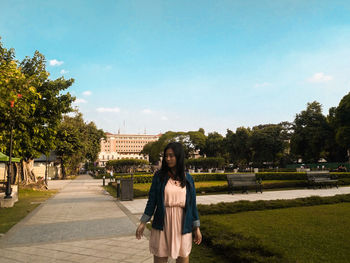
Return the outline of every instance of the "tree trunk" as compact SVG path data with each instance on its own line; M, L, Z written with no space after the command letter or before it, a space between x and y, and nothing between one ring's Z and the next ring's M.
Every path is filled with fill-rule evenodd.
M32 159L27 160L29 161L22 161L23 169L23 173L24 177L23 184L28 185L26 184L36 183L37 181L35 175L33 171L34 164L34 160Z
M48 186L48 180L47 182L48 178L48 156L46 155L45 170L45 177L44 181L46 186Z
M61 163L62 175L62 179L65 179L66 177L66 173L64 164L63 159L62 157L61 159Z

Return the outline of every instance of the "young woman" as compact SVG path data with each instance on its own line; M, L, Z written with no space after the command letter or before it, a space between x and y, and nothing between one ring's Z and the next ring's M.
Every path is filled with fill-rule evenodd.
M146 224L154 214L152 225L151 236L149 242L150 251L154 256L154 263L167 262L168 257L174 258L178 262L184 263L189 261L189 257L192 247L192 231L194 234L194 241L198 246L202 240L202 236L199 228L200 224L196 203L196 195L193 178L187 173L185 173L184 164L184 150L182 144L174 142L168 144L164 150L164 152L161 169L154 174L151 187L149 193L149 198L143 215L140 220L141 222L136 231L136 238L139 239L142 237Z

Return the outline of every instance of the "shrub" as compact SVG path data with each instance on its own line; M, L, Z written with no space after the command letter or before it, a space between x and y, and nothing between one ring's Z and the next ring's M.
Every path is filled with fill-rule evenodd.
M343 202L350 202L350 193L345 195L338 195L330 197L323 197L315 196L304 198L300 198L289 200L276 200L262 201L262 200L250 202L251 201L241 201L226 203L222 202L217 204L205 205L197 205L199 213L202 215L211 214L230 214L237 213L245 211L251 211L271 209L287 208L292 207L309 206L340 203Z
M129 172L129 170L138 167L149 164L148 163L148 161L139 159L122 159L118 160L111 160L107 161L106 166L107 169L112 169L117 172Z

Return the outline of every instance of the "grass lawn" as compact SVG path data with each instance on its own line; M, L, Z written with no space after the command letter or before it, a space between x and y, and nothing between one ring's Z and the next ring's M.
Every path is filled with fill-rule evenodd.
M38 206L41 204L39 203L46 200L52 196L57 193L57 190L45 190L41 191L37 190L21 189L19 191L19 200L15 203L14 207L8 208L0 208L0 233L6 233L8 230L22 219Z
M296 262L300 263L307 262L349 262L350 252L350 245L349 241L350 233L350 203L338 203L340 204L325 205L306 207L299 207L283 209L244 212L235 214L215 215L205 215L201 216L202 224L215 225L215 231L230 233L242 237L247 240L252 240L250 245L254 248L254 242L260 244L256 247L263 247L265 251L269 251L273 254L280 254L285 258L287 262ZM253 260L243 262L259 262Z

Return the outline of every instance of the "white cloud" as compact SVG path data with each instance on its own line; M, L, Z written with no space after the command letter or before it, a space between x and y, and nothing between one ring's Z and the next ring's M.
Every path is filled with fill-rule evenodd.
M256 83L254 87L257 88L269 86L272 84L268 82L264 82L262 83Z
M55 59L49 61L50 66L59 66L63 64L64 62L63 61L59 61Z
M112 108L105 108L101 107L96 109L98 113L99 112L103 113L106 112L112 112L116 113L120 112L120 109L118 107Z
M89 96L93 93L90 91L84 91L83 94L85 96Z
M308 79L308 82L315 83L323 83L329 81L333 79L333 77L329 75L326 75L322 72L318 72L320 73L315 73L312 77Z
M64 69L63 69L60 71L61 72L59 73L63 75L68 73L70 71L68 71Z
M148 114L152 113L153 112L149 109L145 109L141 111L143 112L141 113Z
M84 99L77 98L74 102L77 103L86 103L88 102Z
M165 116L162 116L161 119L162 120L166 121L167 120L169 119Z

